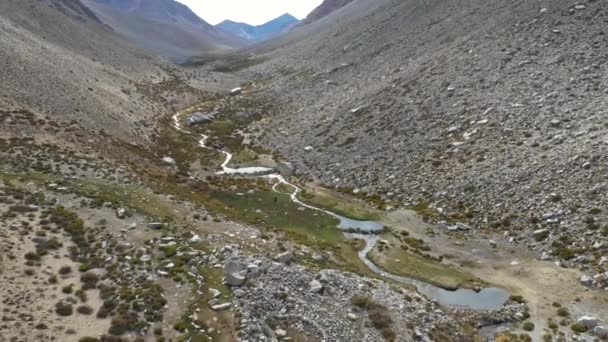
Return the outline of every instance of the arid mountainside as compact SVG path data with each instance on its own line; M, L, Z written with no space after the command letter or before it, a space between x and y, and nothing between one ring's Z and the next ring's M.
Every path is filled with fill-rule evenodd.
M91 8L103 22L119 33L139 46L156 54L168 57L177 62L181 62L190 57L206 52L228 50L246 44L246 40L217 29L200 18L187 7L173 0L136 1L84 0L84 4Z
M164 113L168 114L194 98L199 91L187 85L188 76L169 64L153 57L138 49L103 25L78 1L56 1L48 2L11 0L0 3L0 38L3 48L0 52L0 68L4 77L0 89L0 106L2 111L21 110L32 112L39 118L47 117L62 127L73 120L86 129L97 131L102 130L126 140L148 139L155 124L155 118Z
M322 21L300 28L279 41L258 48L256 57L270 60L253 68L255 72L274 77L267 101L282 104L282 111L264 121L261 141L289 157L303 174L329 187L336 187L359 193L380 193L394 205L418 208L442 229L457 221L464 221L477 231L490 233L494 243L505 246L526 245L541 257L584 270L595 286L608 287L608 261L603 256L608 246L607 180L605 151L608 131L605 122L607 84L604 27L608 12L601 2L541 1L537 2L469 1L362 1L357 1Z
M151 341L379 341L469 342L590 341L608 338L608 220L605 100L607 94L605 28L608 12L599 1L397 0L357 0L330 12L341 3L325 2L324 17L278 37L234 52L191 49L176 38L206 40L215 30L186 8L168 0L7 0L0 2L0 278L0 341L132 342ZM164 50L198 55L187 64L172 64ZM184 26L203 35L185 36Z
M302 19L302 24L308 24L318 20L327 16L336 10L337 10L354 1L352 0L324 0L323 3L316 8L303 20Z

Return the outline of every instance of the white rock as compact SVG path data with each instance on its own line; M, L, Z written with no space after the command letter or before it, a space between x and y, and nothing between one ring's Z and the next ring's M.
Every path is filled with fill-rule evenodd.
M281 253L276 256L275 259L280 262L285 264L290 262L292 260L293 256L291 252L287 251L288 252Z
M593 283L593 279L587 275L583 275L580 279L580 283L586 286L591 286Z
M471 227L470 226L463 223L458 222L455 224L458 229L463 231L467 231L471 229Z
M592 316L582 316L576 321L579 323L585 326L589 329L592 329L596 327L600 322L600 320Z
M596 326L593 330L594 335L595 335L601 338L605 338L608 337L608 326L603 325L601 326Z
M232 303L224 303L220 304L214 305L210 308L215 311L222 311L227 309L231 307Z
M314 279L310 282L310 291L314 293L318 293L322 291L323 287L323 286L318 280Z
M279 337L283 337L287 336L287 331L283 330L285 329L278 328L275 330L275 334Z
M209 288L210 293L211 291L212 297L213 298L218 298L221 294L222 293L218 290L214 288Z
M164 163L175 166L177 164L175 159L171 157L163 157L162 160Z
M352 313L348 313L347 316L348 319L352 321L356 321L358 318L358 316L356 314Z
M314 150L315 149L311 146L306 146L304 149L305 151L310 152Z
M226 276L226 283L231 286L241 286L245 283L246 279L246 275L244 273L240 272L235 272L233 273L228 273Z
M148 228L153 229L161 229L163 227L163 223L157 222L150 222L152 223L148 223Z
M118 208L116 211L116 216L120 219L124 219L126 217L127 211L125 208Z

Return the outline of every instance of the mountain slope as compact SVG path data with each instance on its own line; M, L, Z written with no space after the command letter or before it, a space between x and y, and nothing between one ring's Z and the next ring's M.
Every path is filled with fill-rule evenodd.
M223 31L242 38L252 43L260 42L271 39L287 31L291 27L297 23L299 20L290 14L285 14L261 25L255 26L244 23L242 23L226 20L216 25L215 27Z
M244 41L238 38L217 30L212 26L197 16L186 6L172 0L137 1L99 0L84 0L85 4L91 8L103 22L125 37L134 42L139 46L157 54L165 56L180 62L191 56L206 52L230 49L234 47L243 45Z
M302 19L302 24L308 24L323 18L327 16L333 12L347 5L354 0L324 0L323 3L316 8L303 20Z
M26 110L64 125L73 119L86 129L97 131L102 129L126 140L146 139L154 127L156 115L172 112L172 106L183 101L192 101L192 95L199 91L179 82L173 85L175 92L181 88L185 92L174 100L172 92L165 88L181 71L150 56L144 51L135 47L103 25L76 0L22 1L11 0L0 3L0 41L3 47L0 52L0 70L4 79L0 86L0 110ZM65 12L75 8L83 11Z
M599 241L608 242L599 230L588 231L579 213L608 206L608 198L589 193L608 185L605 167L608 162L602 152L608 131L603 124L607 83L603 66L608 58L602 44L602 23L608 16L608 11L597 2L574 5L567 1L516 2L488 1L372 1L358 0L322 20L300 28L281 39L281 43L258 48L254 52L275 59L256 67L255 71L274 74L273 92L267 100L284 105L282 112L265 122L263 142L290 156L309 177L330 187L341 187L379 193L397 205L429 204L448 214L436 215L436 221L459 219L485 231L499 232L498 241L524 244L549 258L573 260L565 251L579 250L581 259ZM600 287L608 284L604 266L591 272ZM541 243L533 237L533 231L550 230L549 237ZM608 216L600 214L593 222L606 220ZM587 233L593 238L578 238Z

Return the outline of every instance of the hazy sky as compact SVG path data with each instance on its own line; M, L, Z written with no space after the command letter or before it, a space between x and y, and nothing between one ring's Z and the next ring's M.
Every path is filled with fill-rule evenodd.
M176 0L188 6L199 16L211 24L217 24L225 19L257 25L264 23L277 17L285 13L290 13L300 19L304 18L309 13L315 8L322 3L323 0Z

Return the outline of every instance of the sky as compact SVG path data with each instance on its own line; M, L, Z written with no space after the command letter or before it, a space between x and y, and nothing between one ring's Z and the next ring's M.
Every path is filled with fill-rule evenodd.
M323 0L176 0L186 5L199 16L209 23L214 25L226 19L256 25L262 24L286 13L290 13L299 19L302 19L315 8L322 3Z

